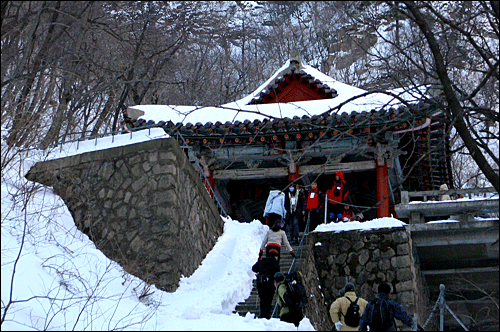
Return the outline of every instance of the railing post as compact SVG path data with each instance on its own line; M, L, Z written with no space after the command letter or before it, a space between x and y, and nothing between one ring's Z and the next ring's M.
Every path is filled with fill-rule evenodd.
M401 194L401 203L406 204L408 204L410 202L409 195L408 191L402 191Z
M445 300L444 293L445 289L445 285L444 284L440 284L439 289L440 287L440 292L438 301L439 305L440 315L439 327L439 331L443 331L444 329L444 318Z

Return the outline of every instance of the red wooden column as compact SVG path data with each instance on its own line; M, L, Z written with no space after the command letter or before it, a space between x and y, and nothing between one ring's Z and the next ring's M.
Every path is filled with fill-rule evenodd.
M214 198L214 194L213 190L214 190L215 181L213 175L213 170L208 170L209 175L207 177L206 174L207 173L205 170L205 174L206 178L203 178L203 182L211 198ZM212 187L212 191L211 189Z
M387 160L383 157L378 157L376 164L376 197L378 205L377 206L377 218L388 217L390 216L389 209L389 196L388 173Z
M294 181L300 177L299 172L299 168L295 163L291 163L288 168L288 181L290 182Z

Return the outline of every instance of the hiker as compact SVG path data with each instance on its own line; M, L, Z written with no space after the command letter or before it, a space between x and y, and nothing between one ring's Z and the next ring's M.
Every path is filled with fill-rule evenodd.
M272 301L275 293L274 274L280 271L280 266L278 262L279 254L273 252L270 257L259 259L252 267L253 272L257 273L257 288L260 301L260 318L270 319L272 314Z
M423 331L422 327L415 322L414 322L401 305L396 302L389 299L389 297L391 290L391 286L387 283L383 283L378 286L378 294L376 298L368 303L360 321L359 331L367 331L367 327L369 326L371 331L396 331L396 327L394 319L395 318L399 320L404 324L414 330Z
M344 295L338 298L334 301L330 307L330 316L335 326L337 331L357 331L359 327L359 319L363 314L368 303L366 300L356 295L355 288L354 284L350 283L346 283L344 290ZM354 317L348 315L351 311L347 309L350 307L351 303L355 303L358 307L358 313L357 320L352 321Z
M348 186L344 179L344 175L342 171L337 171L331 188L327 190L326 194L328 198L327 211L327 216L328 222L337 222L342 220L343 204L347 199L349 192Z
M299 324L303 317L302 311L293 307L291 303L291 299L287 293L287 287L285 283L285 275L281 272L277 272L274 276L274 282L276 289L275 293L277 301L279 308L279 316L281 321L292 323L298 328Z
M342 221L352 221L354 218L354 214L350 206L348 205L344 205L343 210L342 217Z
M317 186L317 182L313 182L307 195L306 200L306 210L309 214L310 222L310 230L314 230L321 222L321 215L320 211L321 211L324 200L323 194L319 190Z
M275 221L279 219L284 220L286 215L286 211L284 202L285 198L285 194L279 190L271 190L267 199L263 215L265 219L265 224L269 226L274 225Z
M287 214L287 218L286 222L287 226L287 232L290 236L291 242L293 244L299 244L299 220L303 219L303 211L305 211L305 200L303 195L301 191L297 189L298 185L296 187L292 184L289 189L285 196L285 207Z
M451 200L451 199L450 195L446 194L444 194L440 196L440 201ZM445 191L443 190L449 190L447 184L441 184L439 190Z
M278 263L279 263L281 252L281 246L284 245L285 249L288 250L292 257L297 258L293 250L288 241L286 234L283 230L284 224L282 220L277 220L274 224L271 229L269 229L262 243L261 248L259 254L259 260L262 257L264 249L266 250L266 257L270 257L276 253L278 254Z

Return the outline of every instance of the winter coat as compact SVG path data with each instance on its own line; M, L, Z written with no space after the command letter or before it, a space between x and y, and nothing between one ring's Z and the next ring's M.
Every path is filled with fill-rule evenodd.
M272 280L275 273L280 271L280 266L277 259L274 257L266 257L259 260L252 266L252 271L256 273L262 274L266 274L270 275L271 279Z
M344 209L342 215L342 220L345 221L352 221L354 219L354 215L351 209L349 208L348 210ZM347 218L348 220L344 219Z
M442 195L441 194L440 200L443 201L447 200L451 200L451 199L450 195L446 194ZM446 184L442 184L439 189L440 190L449 190Z
M290 312L290 308L286 305L284 298L285 295L287 291L287 287L283 280L277 283L276 291L275 293L278 305L280 309L279 313L279 317L286 314Z
M342 171L338 171L334 173L339 176L339 180L334 179L334 182L331 188L327 190L328 201L331 203L335 204L337 203L341 203L345 201L349 192L348 187L345 182L343 173ZM335 194L335 189L336 187L340 187L340 191L338 195Z
M268 216L270 213L274 213L279 215L284 219L286 215L285 202L285 193L282 192L278 190L271 190L267 199L264 211L264 217Z
M265 249L267 245L272 243L277 245L281 248L282 245L284 245L285 249L289 251L290 252L294 251L293 250L288 241L285 231L281 229L280 230L276 232L270 229L267 233L262 243L261 248L261 252Z
M291 220L295 215L298 219L302 218L302 213L305 209L305 199L303 194L300 190L296 190L292 193L288 189L285 195L285 207L287 214L287 220ZM296 200L295 210L292 209L291 203L293 198L297 199Z
M311 211L309 210L321 209L324 198L322 194L319 190L318 188L311 188L307 195L306 202L306 210Z
M402 323L411 328L415 331L417 327L417 325L400 304L394 301L390 300L388 295L384 293L379 293L377 296L378 298L386 300L389 304L390 310L389 315L391 322L395 318L401 321ZM360 320L360 324L359 331L367 331L368 324L366 314L367 311L366 308ZM392 327L392 331L395 331L394 327Z
M357 331L359 327L350 327L345 324L344 317L351 302L346 298L346 296L353 301L355 301L357 297L355 291L349 291L344 294L346 295L336 299L332 304L330 308L330 315L331 319L334 324L340 321L342 324L341 331ZM360 313L360 317L362 316L368 303L365 299L359 297L357 303L359 305Z

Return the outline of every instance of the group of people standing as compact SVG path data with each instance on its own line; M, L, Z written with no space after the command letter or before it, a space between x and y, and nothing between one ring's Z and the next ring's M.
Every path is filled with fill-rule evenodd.
M269 194L264 212L264 216L268 225L272 226L276 220L281 219L285 224L285 230L289 237L292 244L297 244L299 240L299 232L304 231L308 215L310 219L310 229L313 230L320 224L324 222L328 223L333 222L358 220L363 222L363 217L362 213L355 214L350 203L349 188L342 171L337 171L331 187L324 194L318 187L317 182L312 182L308 191L304 192L298 184L292 184L285 191L275 190L271 190Z

